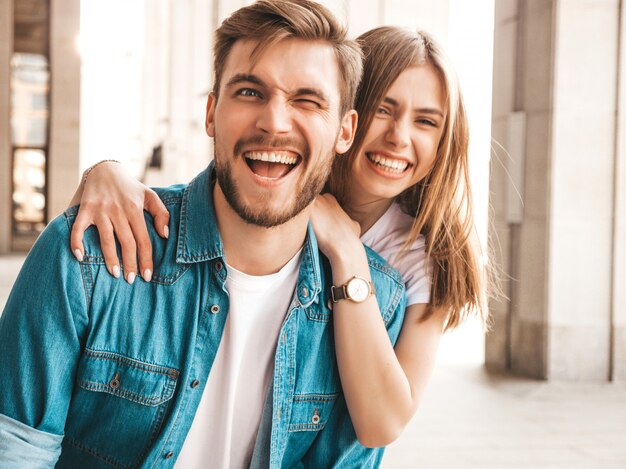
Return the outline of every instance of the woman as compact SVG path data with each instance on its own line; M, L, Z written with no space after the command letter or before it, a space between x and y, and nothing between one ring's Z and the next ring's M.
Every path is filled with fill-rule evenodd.
M440 337L444 331L458 326L471 313L486 321L485 277L474 229L468 163L468 125L457 78L438 45L425 33L412 33L393 27L380 27L357 38L365 53L364 74L355 105L361 120L352 149L344 156L337 156L329 183L329 193L317 198L311 220L321 249L331 262L334 284L344 283L348 274L371 280L362 240L384 257L402 274L407 286L407 308L401 333L394 349L391 345L374 297L360 303L340 301L335 304L333 317L337 358L344 393L359 441L367 447L385 446L396 439L416 411L433 368ZM153 192L124 174L119 164L99 164L84 180L71 203L83 202L72 233L72 251L82 257L82 234L89 224L98 225L107 267L114 276L121 275L112 236L113 228L121 243L126 281L133 282L136 270L136 248L144 281L151 278L150 248L142 208L153 214L158 233L167 238L168 212Z

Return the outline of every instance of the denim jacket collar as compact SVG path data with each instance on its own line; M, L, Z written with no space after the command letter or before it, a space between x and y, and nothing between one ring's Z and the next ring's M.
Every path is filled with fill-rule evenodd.
M192 180L183 193L177 249L177 262L186 264L202 262L220 257L225 258L221 237L218 229L213 199L213 190L215 175L215 165L212 161L208 167ZM317 242L312 228L309 224L302 254L302 259L297 286L297 296L301 305L307 306L314 302L318 302L317 297L321 290L320 255Z
M301 305L305 307L309 306L313 302L317 303L319 294L322 288L322 283L320 269L320 254L316 238L310 222L307 229L307 235L302 253L302 258L297 285L296 295Z
M177 248L177 263L185 264L202 262L224 256L223 246L217 223L213 200L214 162L212 161L209 166L191 181L184 191L182 203Z

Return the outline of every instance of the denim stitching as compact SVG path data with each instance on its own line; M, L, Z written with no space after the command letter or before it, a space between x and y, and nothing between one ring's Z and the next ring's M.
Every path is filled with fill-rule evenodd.
M317 262L313 262L313 267L312 271L313 273L316 291L316 296L321 290L321 278L319 274L319 270L318 268L320 264L318 257ZM309 251L309 256L311 259L315 259L310 243L307 243L307 247ZM311 295L311 302L314 295Z
M405 290L399 286L400 287L396 287L394 295L390 304L389 310L389 314L385 317L383 317L384 322L386 327L396 313L397 309L401 302L402 297L403 298Z
M87 311L88 316L91 305L91 285L89 275L89 270L87 266L81 263L80 268L81 276L83 284L84 291L86 299Z
M280 394L279 390L282 378L280 352L281 348L280 341L280 335L279 338L279 342L277 346L277 352L275 362L275 370L273 384L273 404L270 437L270 467L272 463L273 456L277 453L277 444L278 446L277 435L278 431L274 432L274 427L279 425L282 418L283 418L281 410L281 406L282 404L279 399ZM278 411L281 415L276 419L274 419L274 406L278 403Z
M178 248L180 253L184 258L185 247L185 243L187 228L187 208L189 197L189 192L193 184L193 180L186 188L183 194L181 202L181 212L180 216L181 228L181 232L178 239Z
M101 383L84 380L79 380L78 385L82 388L90 391L103 392L126 399L139 404L155 407L171 399L173 392L165 386L159 397L150 397L124 389L112 389L108 383Z
M168 205L175 205L181 201L182 197L180 196L168 196L166 197L161 199L163 204L167 206Z
M321 430L325 427L326 423L327 422L321 422L318 424L290 424L288 428L288 432L309 431L314 431Z
M171 424L171 428L168 435L165 437L162 445L158 452L159 453L163 453L164 449L169 442L175 432L179 426L179 417L181 413L186 407L188 403L188 398L182 398L177 410L176 415L173 419ZM159 463L160 458L156 458L152 466L154 467Z
M330 402L334 401L338 397L339 393L335 393L331 394L294 394L293 400L296 402Z
M153 283L164 285L171 285L183 276L182 275L191 267L188 265L183 265L177 270L171 274L166 276L161 275L157 274L154 275L151 281Z
M321 312L316 312L316 307L303 307L307 317L311 320L323 323L327 323L330 321L331 313Z
M144 460L149 452L151 445L155 442L162 427L162 426L166 412L170 404L169 400L164 403L164 404L159 406L153 422L148 443L139 458L139 461ZM174 384L174 389L172 389L172 395L175 388L175 382Z
M295 313L295 307L291 317L291 324L289 324L286 332L291 334L291 340L287 340L289 337L286 338L287 344L289 344L288 351L288 366L287 368L289 376L289 386L288 390L291 395L287 395L288 399L287 401L288 409L286 422L288 423L291 419L293 411L293 397L295 385L295 373L294 369L296 365L295 350L297 331L297 317ZM282 443L281 453L284 453L284 450L287 444L289 428L287 424L287 433L285 433Z
M102 255L92 254L85 254L82 263L87 264L102 265L106 264L103 256Z
M86 348L84 350L85 355L98 359L109 360L114 361L133 368L152 373L164 375L172 379L177 379L179 375L179 371L175 369L163 366L156 365L122 356L113 352L103 351L98 351ZM162 370L167 370L167 372L163 372Z

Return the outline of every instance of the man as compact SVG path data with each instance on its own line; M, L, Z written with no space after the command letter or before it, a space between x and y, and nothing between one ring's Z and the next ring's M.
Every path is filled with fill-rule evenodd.
M383 452L359 446L343 400L335 360L329 303L332 281L328 263L321 258L308 223L310 204L323 185L335 153L345 153L352 141L357 120L352 106L361 68L358 48L345 38L345 31L326 9L307 0L261 1L237 11L218 29L215 54L215 86L207 101L206 132L215 139L215 162L186 186L174 186L158 192L170 212L169 240L151 234L154 251L154 272L150 282L120 283L107 274L95 232L87 233L83 261L76 264L67 245L76 210L72 208L49 225L29 254L0 320L0 466L23 466L106 467L290 467L301 465L316 467L377 465ZM393 341L397 338L404 309L402 280L371 252L370 263L378 300Z

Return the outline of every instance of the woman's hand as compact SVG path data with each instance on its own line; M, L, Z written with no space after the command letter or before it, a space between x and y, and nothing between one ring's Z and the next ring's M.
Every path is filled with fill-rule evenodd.
M318 195L314 203L311 218L311 222L317 239L319 248L329 259L332 264L337 257L347 253L353 246L362 251L360 239L361 229L359 223L351 219L338 203L334 196L330 194Z
M120 243L125 277L130 284L134 282L137 271L137 255L139 259L139 268L144 281L150 281L153 271L152 248L146 225L143 210L148 211L154 218L154 222L157 233L165 239L169 236L169 213L156 193L125 173L123 166L116 162L102 162L92 169L72 200L72 204L80 203L79 211L72 229L71 238L71 248L78 261L82 260L84 254L83 237L85 230L91 225L95 225L99 233L101 246L108 271L117 278L120 276L120 267L115 244L115 236Z

